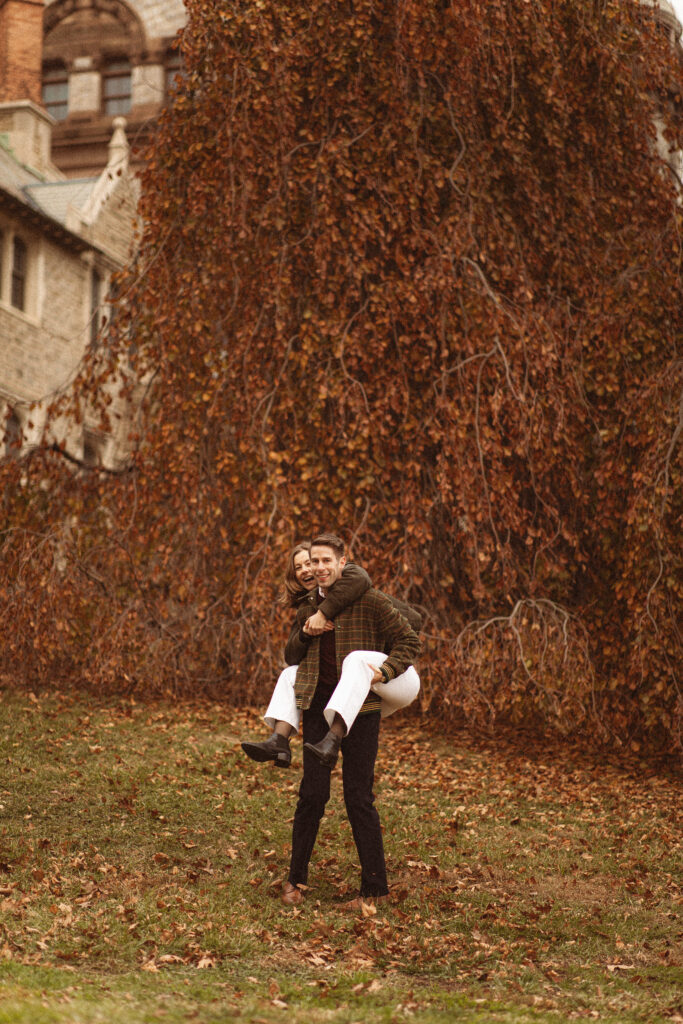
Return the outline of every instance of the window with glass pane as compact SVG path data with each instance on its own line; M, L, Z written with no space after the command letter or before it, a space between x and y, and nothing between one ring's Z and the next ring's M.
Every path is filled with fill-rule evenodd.
M58 121L66 118L68 113L68 95L69 87L67 69L61 66L43 70L42 96L43 104L48 112Z
M101 460L101 438L93 431L85 428L83 434L83 465L90 468L97 466Z
M90 331L90 341L93 346L97 341L99 330L100 309L102 288L102 278L97 270L93 269L91 275L91 308Z
M5 421L4 442L4 456L9 457L16 456L20 450L23 437L21 419L15 410L11 409Z
M174 53L167 58L165 69L165 93L167 98L176 86L176 78L183 77L183 69L181 55Z
M104 69L102 77L103 108L105 114L112 115L124 114L129 112L131 107L131 68L129 62L121 60L109 63Z
M27 265L27 249L26 245L21 238L15 236L13 244L12 279L11 282L11 304L16 308L23 311L25 307L26 289Z

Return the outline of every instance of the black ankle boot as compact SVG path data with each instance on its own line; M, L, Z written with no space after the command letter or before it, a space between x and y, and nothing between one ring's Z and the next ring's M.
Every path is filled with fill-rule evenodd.
M274 761L277 766L287 768L291 763L291 750L288 738L278 733L274 732L269 739L263 742L242 742L241 746L245 753L252 759L259 762Z
M325 766L331 769L335 767L338 757L341 744L341 737L331 730L329 730L325 737L319 743L315 744L305 743L303 748L312 754Z

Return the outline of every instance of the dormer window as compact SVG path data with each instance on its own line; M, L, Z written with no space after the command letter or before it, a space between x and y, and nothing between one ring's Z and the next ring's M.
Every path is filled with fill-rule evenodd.
M103 108L104 113L110 116L126 114L131 110L131 64L126 60L118 59L105 65L102 72L102 86Z
M69 86L67 69L62 65L44 69L43 74L42 95L43 103L48 113L58 121L66 119L68 112L68 100Z

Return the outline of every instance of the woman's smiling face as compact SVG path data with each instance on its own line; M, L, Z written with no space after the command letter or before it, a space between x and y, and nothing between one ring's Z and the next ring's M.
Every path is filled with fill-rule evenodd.
M300 550L294 557L293 561L295 578L300 585L307 590L313 589L316 585L316 581L311 568L310 553L306 550Z

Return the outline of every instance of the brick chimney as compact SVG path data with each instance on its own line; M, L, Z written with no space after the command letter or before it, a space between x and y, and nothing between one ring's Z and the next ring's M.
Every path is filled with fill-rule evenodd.
M42 99L42 68L43 0L0 0L0 103L28 100L40 106Z
M54 180L64 178L51 162L51 141L53 120L42 105L43 0L0 0L0 134L4 135L15 158L45 178Z

